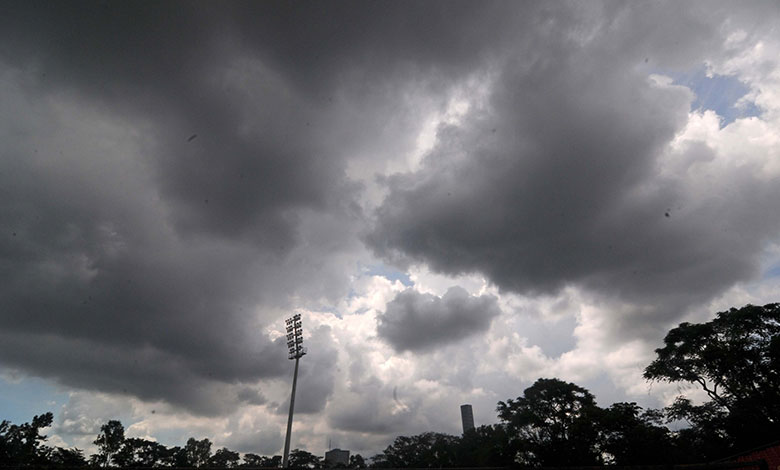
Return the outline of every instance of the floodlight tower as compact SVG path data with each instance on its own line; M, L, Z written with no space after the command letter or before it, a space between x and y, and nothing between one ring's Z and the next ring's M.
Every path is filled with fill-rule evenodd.
M295 361L294 375L293 380L286 436L283 459L283 467L287 469L289 461L289 455L295 396L297 380L299 359L308 352L302 345L303 339L301 317L300 313L293 316L285 320L287 336L287 342L289 353L288 358Z

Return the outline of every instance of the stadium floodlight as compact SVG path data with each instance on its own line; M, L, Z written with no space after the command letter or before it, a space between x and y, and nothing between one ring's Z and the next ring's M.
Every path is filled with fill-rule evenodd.
M295 360L295 364L287 428L283 459L283 467L287 469L289 462L289 454L293 417L295 396L297 380L299 359L307 353L306 348L302 346L303 342L303 334L301 318L301 314L296 314L285 320L286 328L286 335L288 350L288 359Z
M300 314L296 314L292 317L285 320L287 333L286 337L289 354L288 357L290 360L295 359L297 364L297 360L307 353L306 348L302 346L303 341L301 317Z

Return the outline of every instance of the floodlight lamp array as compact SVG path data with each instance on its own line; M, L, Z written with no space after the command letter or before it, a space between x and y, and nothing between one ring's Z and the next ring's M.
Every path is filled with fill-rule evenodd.
M294 316L285 320L286 326L286 336L289 355L288 354L289 359L296 359L301 357L307 353L306 348L302 346L303 338L301 316L300 314L295 314Z

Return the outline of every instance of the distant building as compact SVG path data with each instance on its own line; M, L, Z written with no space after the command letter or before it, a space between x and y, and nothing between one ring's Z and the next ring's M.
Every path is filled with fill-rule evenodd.
M465 404L460 406L461 414L463 431L464 435L466 432L475 428L474 423L472 407L470 404Z
M349 450L333 449L325 453L325 465L329 467L347 467L349 464L350 452Z

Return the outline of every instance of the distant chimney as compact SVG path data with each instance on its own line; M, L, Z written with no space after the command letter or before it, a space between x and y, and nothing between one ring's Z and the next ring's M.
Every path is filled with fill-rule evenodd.
M461 411L462 425L464 435L467 431L475 429L474 423L472 407L470 404L465 404L460 407Z

